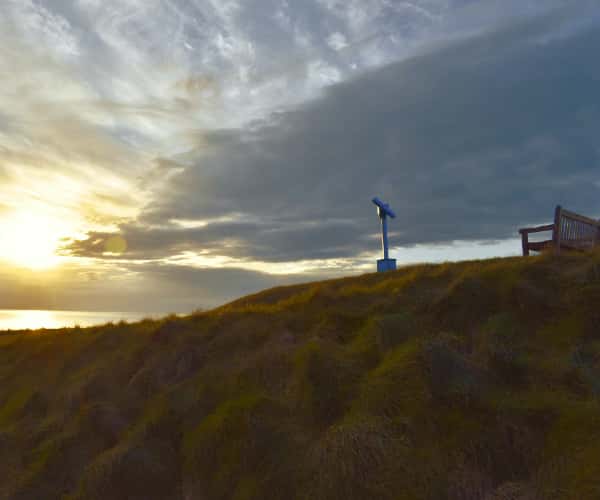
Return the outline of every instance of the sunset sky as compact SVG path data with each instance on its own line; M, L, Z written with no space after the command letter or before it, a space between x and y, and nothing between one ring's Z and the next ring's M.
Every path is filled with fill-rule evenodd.
M207 307L273 285L373 271L380 252L378 219L370 200L375 194L390 203L399 216L390 224L391 255L403 263L518 254L517 228L550 220L556 203L591 216L600 217L600 2L589 0L0 0L0 308L112 310L164 312Z

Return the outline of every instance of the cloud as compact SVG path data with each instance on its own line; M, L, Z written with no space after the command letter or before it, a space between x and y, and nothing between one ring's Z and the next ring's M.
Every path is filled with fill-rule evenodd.
M513 237L521 224L548 220L556 203L590 215L600 214L597 134L600 124L600 109L595 99L600 72L594 63L600 40L600 29L594 26L571 30L580 13L563 8L553 13L441 46L406 61L392 64L329 88L324 95L292 110L275 114L249 128L216 131L205 135L203 147L179 157L183 169L158 189L136 223L120 226L131 248L130 258L158 258L184 251L271 262L358 256L377 249L377 221L369 198L376 193L391 202L399 217L392 223L394 245L434 244L459 240L494 240ZM78 255L97 256L107 235L93 233L88 240L74 243L70 250ZM174 219L214 221L198 227L183 228L173 223Z
M366 37L351 19L370 12L358 4L349 5L350 18L343 10L312 0L291 3L284 1L219 2L192 0L151 0L122 2L118 0L58 0L53 1L7 0L0 17L0 72L11 76L0 83L0 170L4 178L0 194L11 205L18 205L25 191L33 198L45 198L50 205L58 201L34 181L44 169L45 182L60 186L66 177L78 187L78 196L67 199L70 210L81 212L82 204L88 212L84 216L95 221L132 217L144 204L148 183L135 181L153 176L156 156L168 158L187 149L208 131L224 127L241 127L265 113L307 99L328 83L347 77L354 67L363 68L390 57L390 49L371 45L372 33L378 34L377 21L360 29L370 30ZM332 33L346 34L353 54L331 48L327 41ZM415 24L418 20L405 12L386 10L386 18L398 23ZM435 0L426 7L439 11L445 2ZM374 2L368 8L381 14L383 2ZM363 50L380 55L372 59L361 55ZM120 200L107 208L102 199Z
M358 247L366 245L370 239L368 233L359 233L360 226L353 220L343 220L292 222L286 224L280 219L253 221L208 222L200 227L188 228L172 224L161 227L149 227L133 224L124 224L119 227L127 243L127 252L123 255L107 254L107 244L114 236L114 232L90 232L85 239L73 241L66 248L67 252L82 257L140 260L149 259L163 259L186 252L196 252L219 256L225 255L231 258L250 261L257 259L268 261L281 262L305 259L328 259L356 257Z

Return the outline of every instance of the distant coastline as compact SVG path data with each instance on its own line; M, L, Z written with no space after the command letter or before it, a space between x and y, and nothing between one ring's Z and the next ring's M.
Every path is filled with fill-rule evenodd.
M18 330L48 328L49 329L79 326L84 327L102 324L110 322L126 321L130 322L140 320L144 318L157 318L165 314L154 314L139 312L118 312L84 311L42 310L32 310L0 309L0 332L8 330Z

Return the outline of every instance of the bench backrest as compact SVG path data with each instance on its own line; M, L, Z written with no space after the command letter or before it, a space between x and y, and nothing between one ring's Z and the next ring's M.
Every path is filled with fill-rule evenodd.
M554 243L559 246L568 247L579 249L591 248L600 242L600 222L596 220L566 210L557 205L555 213L555 218L553 236Z

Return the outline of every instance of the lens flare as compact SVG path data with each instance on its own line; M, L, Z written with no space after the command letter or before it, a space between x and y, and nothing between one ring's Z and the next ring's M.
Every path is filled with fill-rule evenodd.
M106 240L105 245L105 252L112 254L123 254L127 249L127 243L125 239L121 236L117 236L110 237L110 238Z

